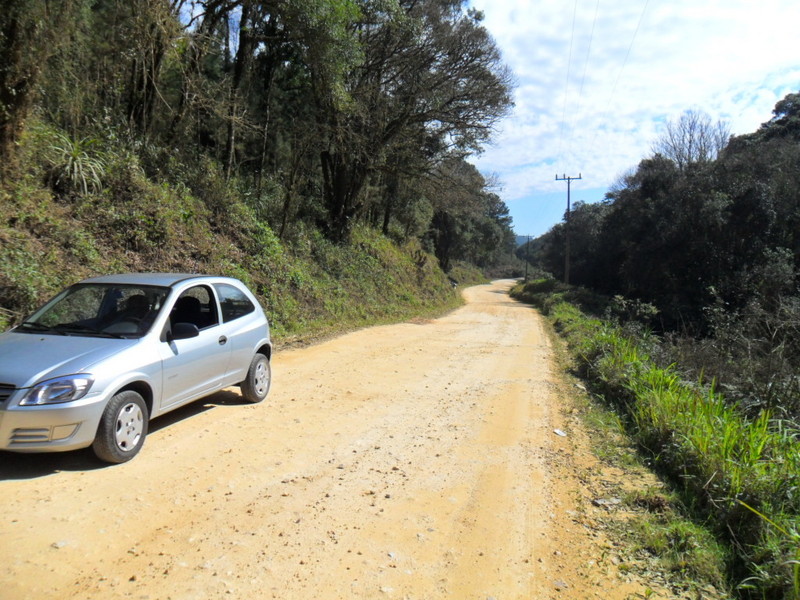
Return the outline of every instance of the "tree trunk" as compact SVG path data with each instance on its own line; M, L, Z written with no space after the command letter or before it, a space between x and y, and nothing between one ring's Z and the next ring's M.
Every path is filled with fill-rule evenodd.
M387 177L386 192L382 229L383 235L388 235L393 210L397 202L397 198L399 185L399 179L396 173L390 173Z
M6 2L0 13L0 102L0 169L8 169L11 165L16 145L34 101L39 76L48 57L58 49L59 42L68 37L67 27L74 19L73 0L57 2L45 0L30 0L26 2Z
M238 113L239 89L252 53L253 37L251 31L250 15L252 6L250 0L242 3L241 17L239 27L239 37L229 93L228 120L226 142L226 176L229 180L233 173L235 162L236 125Z
M160 11L167 6L142 2L134 4L134 12L136 19L143 22L139 32L142 37L139 54L132 60L128 102L128 118L132 128L143 134L147 134L151 127L152 117L157 96L161 69L168 44L165 31L166 21L169 17Z
M445 273L449 272L453 242L452 218L445 212L441 211L437 211L434 215L432 222L432 228L434 231L434 252L439 262L441 268Z
M328 151L322 151L321 156L323 175L323 194L328 214L328 223L329 235L334 242L343 243L349 241L350 236L355 219L361 207L357 200L366 179L367 171L365 159L351 157L345 158L342 153L332 153Z
M274 63L269 65L267 77L265 77L264 106L265 110L261 152L259 160L259 166L256 183L258 194L260 194L262 190L264 174L267 168L267 155L269 135L271 123L271 104L272 86L274 79L275 68Z

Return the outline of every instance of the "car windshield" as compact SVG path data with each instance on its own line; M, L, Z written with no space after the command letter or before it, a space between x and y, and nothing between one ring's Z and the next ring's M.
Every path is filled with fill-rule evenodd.
M149 330L162 307L169 291L166 287L120 284L77 284L64 291L31 316L16 329L21 332L67 335L130 338L142 337Z

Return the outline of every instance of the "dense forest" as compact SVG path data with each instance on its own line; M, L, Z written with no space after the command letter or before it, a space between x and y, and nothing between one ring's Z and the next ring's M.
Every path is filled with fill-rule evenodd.
M0 275L0 306L9 314L20 314L74 275L107 269L204 269L265 275L258 294L268 296L276 252L295 253L322 264L332 260L313 254L319 248L363 247L381 235L424 264L428 253L445 273L459 260L485 268L512 259L514 242L508 209L487 181L466 159L490 139L494 124L510 110L512 79L479 13L458 0L33 0L3 3L0 24L0 256L7 268ZM304 285L305 274L281 273L295 287Z
M797 280L800 273L800 94L790 94L776 104L772 118L753 133L729 137L725 123L714 123L709 116L692 110L681 115L653 145L654 154L619 179L600 204L577 203L566 220L532 243L528 251L538 265L558 278L564 277L566 237L570 240L570 282L615 298L625 317L634 317L676 343L676 358L718 381L729 397L738 400L752 414L766 407L800 422L800 293Z
M652 154L619 179L599 204L578 203L561 223L517 252L529 256L543 272L514 292L542 307L569 341L577 369L595 393L613 407L642 454L681 495L681 509L723 543L720 559L733 596L752 599L800 598L800 446L800 288L800 94L791 93L776 104L772 118L753 133L731 137L728 126L699 111L686 111L653 143ZM682 571L700 573L710 564L690 549L702 547L693 536L673 534L668 546L682 554Z

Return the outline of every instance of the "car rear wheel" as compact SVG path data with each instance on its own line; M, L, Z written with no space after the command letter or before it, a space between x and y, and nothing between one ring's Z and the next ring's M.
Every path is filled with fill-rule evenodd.
M252 360L248 372L246 379L239 385L243 396L248 402L255 403L263 401L268 394L271 382L271 369L269 359L261 353L257 353Z
M101 460L111 463L123 463L133 458L140 450L143 444L147 433L149 416L147 406L140 394L130 390L126 390L114 395L106 408L101 419L95 439L92 446L94 452Z

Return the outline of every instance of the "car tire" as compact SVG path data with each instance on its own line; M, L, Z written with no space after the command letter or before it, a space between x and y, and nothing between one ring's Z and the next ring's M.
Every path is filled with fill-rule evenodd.
M127 390L118 393L110 400L103 414L93 443L92 448L97 457L105 462L117 464L129 461L140 451L148 431L149 411L141 395L131 390Z
M271 383L271 369L269 359L264 355L260 353L256 353L252 360L245 380L239 385L243 396L249 403L257 403L263 401L268 394Z

